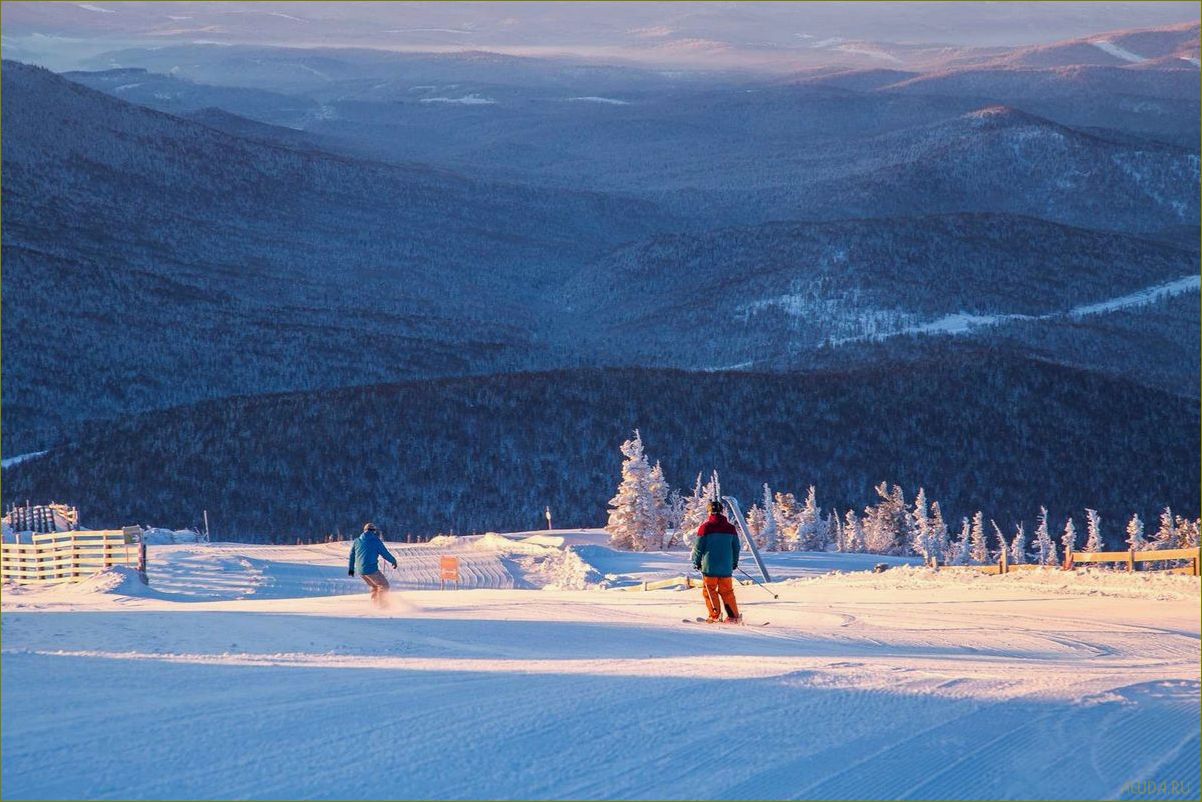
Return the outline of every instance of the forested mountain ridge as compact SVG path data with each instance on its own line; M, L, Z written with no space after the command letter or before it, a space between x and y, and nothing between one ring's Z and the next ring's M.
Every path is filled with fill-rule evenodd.
M364 162L237 138L212 128L116 100L40 69L5 61L3 155L5 391L4 450L33 450L59 438L77 421L229 394L364 383L422 375L481 372L525 366L542 358L536 330L547 286L617 244L654 232L669 221L650 204L596 193L543 190L466 178L444 170ZM90 392L63 395L62 388L81 384Z
M535 529L546 504L568 525L600 525L619 472L619 444L637 425L653 460L661 460L669 483L690 488L697 473L719 469L725 490L751 502L766 481L776 489L799 491L814 483L823 505L858 509L873 501L872 486L883 479L940 500L950 521L981 509L1005 528L1033 517L1044 503L1058 520L1087 506L1101 510L1111 536L1133 511L1150 521L1164 504L1192 517L1198 514L1199 473L1195 437L1199 423L1197 401L1113 378L979 349L949 349L912 362L794 375L619 369L521 373L220 400L132 417L93 427L75 442L5 472L4 499L71 498L94 526L165 520L191 522L206 508L220 536L348 531L368 518L396 533Z
M660 364L692 368L753 362L757 368L801 365L817 347L917 328L950 315L1033 317L1060 313L1196 273L1198 252L1128 235L1070 227L1033 218L1002 214L956 214L823 222L785 222L658 237L621 247L580 271L565 289L565 313L592 322L579 335L600 353L635 364ZM700 342L682 320L709 319L721 334Z

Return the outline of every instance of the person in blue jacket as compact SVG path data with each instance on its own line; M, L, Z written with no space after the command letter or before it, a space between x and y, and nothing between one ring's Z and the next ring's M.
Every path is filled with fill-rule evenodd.
M388 607L387 594L390 587L388 581L379 569L378 560L381 556L396 569L397 561L384 545L379 536L376 526L372 523L366 523L362 534L353 541L349 556L348 573L351 577L358 573L371 589L371 599L373 604L382 609Z

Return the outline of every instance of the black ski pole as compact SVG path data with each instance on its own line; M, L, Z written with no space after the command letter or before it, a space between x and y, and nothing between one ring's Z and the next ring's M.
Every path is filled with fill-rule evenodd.
M738 570L751 580L753 584L759 587L769 593L775 599L779 598L778 594L773 592L741 568L737 569Z

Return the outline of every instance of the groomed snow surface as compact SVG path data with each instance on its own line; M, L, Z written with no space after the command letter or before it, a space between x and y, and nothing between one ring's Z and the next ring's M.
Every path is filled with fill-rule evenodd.
M1199 582L1190 576L1040 570L993 577L952 570L938 572L868 555L769 554L778 600L756 586L737 591L748 620L768 627L681 623L703 611L699 590L626 591L621 588L685 572L685 553L626 554L610 551L597 531L478 537L396 548L401 565L390 611L371 610L361 580L345 576L346 543L304 547L187 544L150 547L149 588L127 569L114 569L78 585L36 590L5 588L3 596L2 753L5 798L169 799L174 798L557 798L590 799L1199 798ZM437 559L450 552L461 557L465 589L437 591ZM866 571L879 561L892 565L882 573Z

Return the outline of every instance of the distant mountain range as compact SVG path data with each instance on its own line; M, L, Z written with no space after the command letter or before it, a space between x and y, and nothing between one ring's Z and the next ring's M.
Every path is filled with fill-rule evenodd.
M27 449L53 440L75 421L224 395L520 367L540 358L537 325L550 288L564 274L615 246L668 225L667 218L646 202L583 192L540 190L472 179L436 169L387 165L277 147L109 98L43 70L8 62L3 67L5 114L3 145L5 284L3 328L10 337L5 362L5 448ZM71 386L89 386L87 393L63 394Z
M631 427L667 433L659 452L678 484L710 466L729 471L739 492L813 473L838 505L863 505L870 482L922 483L962 514L986 507L1018 520L1045 502L1068 509L1096 503L1115 516L1171 503L1197 515L1197 400L1199 392L1199 77L1196 24L1104 34L1038 47L860 52L868 43L806 44L877 63L869 70L832 59L788 74L674 72L480 53L430 54L190 45L124 51L97 59L106 69L64 75L3 61L4 453L50 452L4 470L4 499L52 493L106 518L181 516L237 498L230 529L344 526L343 513L409 501L411 526L424 529L528 526L521 514L496 514L476 493L539 508L548 501L591 524L614 476L607 456ZM707 381L733 400L728 411L694 400ZM1055 457L1080 450L1088 455L1068 470Z

